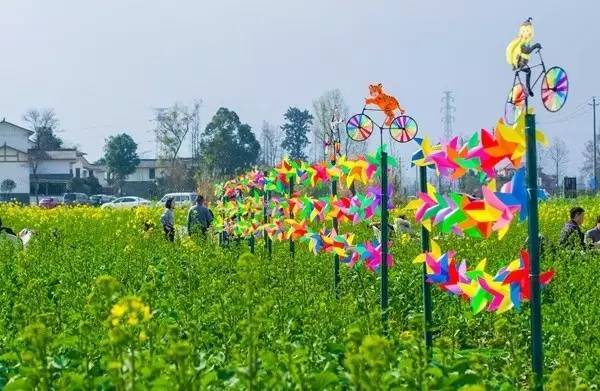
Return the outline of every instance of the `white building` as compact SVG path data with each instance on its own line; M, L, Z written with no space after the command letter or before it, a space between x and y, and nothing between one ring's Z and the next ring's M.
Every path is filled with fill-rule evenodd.
M28 151L31 143L28 138L33 135L32 131L7 122L3 119L0 123L0 185L6 181L12 180L17 186L10 191L10 197L22 202L29 202L29 192L30 188L29 175L29 166ZM1 195L5 189L0 189Z
M140 162L135 171L126 178L123 188L123 194L140 196L147 198L160 197L163 195L158 193L158 180L163 177L168 170L169 163L159 159L140 159ZM190 169L194 169L194 160L190 158L178 158L179 163ZM193 191L193 189L186 189L186 191Z
M30 139L34 132L11 123L3 119L0 123L0 185L3 181L12 180L17 186L8 192L0 189L0 199L13 199L27 204L36 193L40 196L48 195L53 196L60 196L67 191L68 185L73 178L87 178L93 176L97 178L101 186L106 187L106 171L104 167L91 164L85 159L85 154L73 149L64 149L49 151L40 151L32 149L33 145Z

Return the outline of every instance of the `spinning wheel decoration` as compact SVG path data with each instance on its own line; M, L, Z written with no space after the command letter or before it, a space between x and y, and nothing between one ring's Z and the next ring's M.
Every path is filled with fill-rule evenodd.
M562 108L566 102L568 95L568 77L564 69L555 66L547 70L542 81L541 91L542 93L542 100L545 108L551 112L556 112Z
M369 138L373 131L374 123L370 117L365 114L356 114L349 119L346 124L346 130L348 135L352 140L360 142L365 140Z
M409 142L415 138L417 134L418 130L418 126L416 122L412 117L403 115L395 118L390 127L390 134L392 138L398 142L403 143Z
M513 125L520 114L524 111L526 98L525 91L522 84L519 83L514 85L512 89L509 91L507 99L505 106L505 122L510 125Z

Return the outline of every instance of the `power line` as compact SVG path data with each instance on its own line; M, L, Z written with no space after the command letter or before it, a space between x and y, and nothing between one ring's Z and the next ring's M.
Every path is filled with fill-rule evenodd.
M587 107L588 103L584 103L578 107L573 111L565 115L554 120L546 121L539 121L538 124L554 124L567 122L582 116L587 113L591 111L591 107Z
M596 121L596 108L600 103L596 103L596 98L594 96L590 105L593 109L593 147L594 151L593 155L594 187L594 193L597 188L597 152Z

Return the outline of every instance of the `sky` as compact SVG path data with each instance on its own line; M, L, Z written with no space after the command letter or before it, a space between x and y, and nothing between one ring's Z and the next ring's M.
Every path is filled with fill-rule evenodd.
M313 101L328 89L340 88L351 112L360 112L370 83L383 83L387 92L395 96L419 124L419 133L436 139L442 136L442 91L453 90L456 109L453 130L456 135L469 135L481 128L491 128L504 111L504 102L514 76L504 57L504 49L526 17L533 17L537 39L542 45L546 66L561 65L569 74L570 94L564 109L556 114L545 111L538 94L534 102L539 126L551 138L560 137L567 143L571 157L566 174L578 174L584 142L592 138L593 124L590 102L594 94L600 95L597 46L600 35L600 2L594 0L483 1L479 0L217 0L101 0L0 0L0 116L23 126L22 114L32 108L53 108L60 119L62 139L88 153L89 160L100 158L106 137L126 131L138 142L141 157L154 157L153 109L202 99L202 124L206 124L220 106L232 109L259 134L263 120L278 126L286 109L291 106L310 109ZM416 144L410 143L396 148L408 159Z

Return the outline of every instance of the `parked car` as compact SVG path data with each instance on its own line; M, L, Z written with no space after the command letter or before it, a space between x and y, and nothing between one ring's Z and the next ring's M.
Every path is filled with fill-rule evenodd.
M106 203L114 201L117 197L109 195L99 194L98 195L94 195L90 196L90 200L92 205L96 206L100 206Z
M179 193L168 193L163 196L159 202L159 206L163 206L168 198L173 198L176 206L184 206L189 207L195 204L197 198L197 194L192 192L181 192Z
M63 195L63 199L62 201L63 205L87 205L91 204L89 197L86 194L82 193L66 193Z
M101 205L101 208L132 208L144 205L148 206L152 204L150 201L139 197L129 196L121 197L114 200L105 204Z
M51 209L56 207L61 204L55 199L51 197L45 197L40 199L38 205L42 208Z

